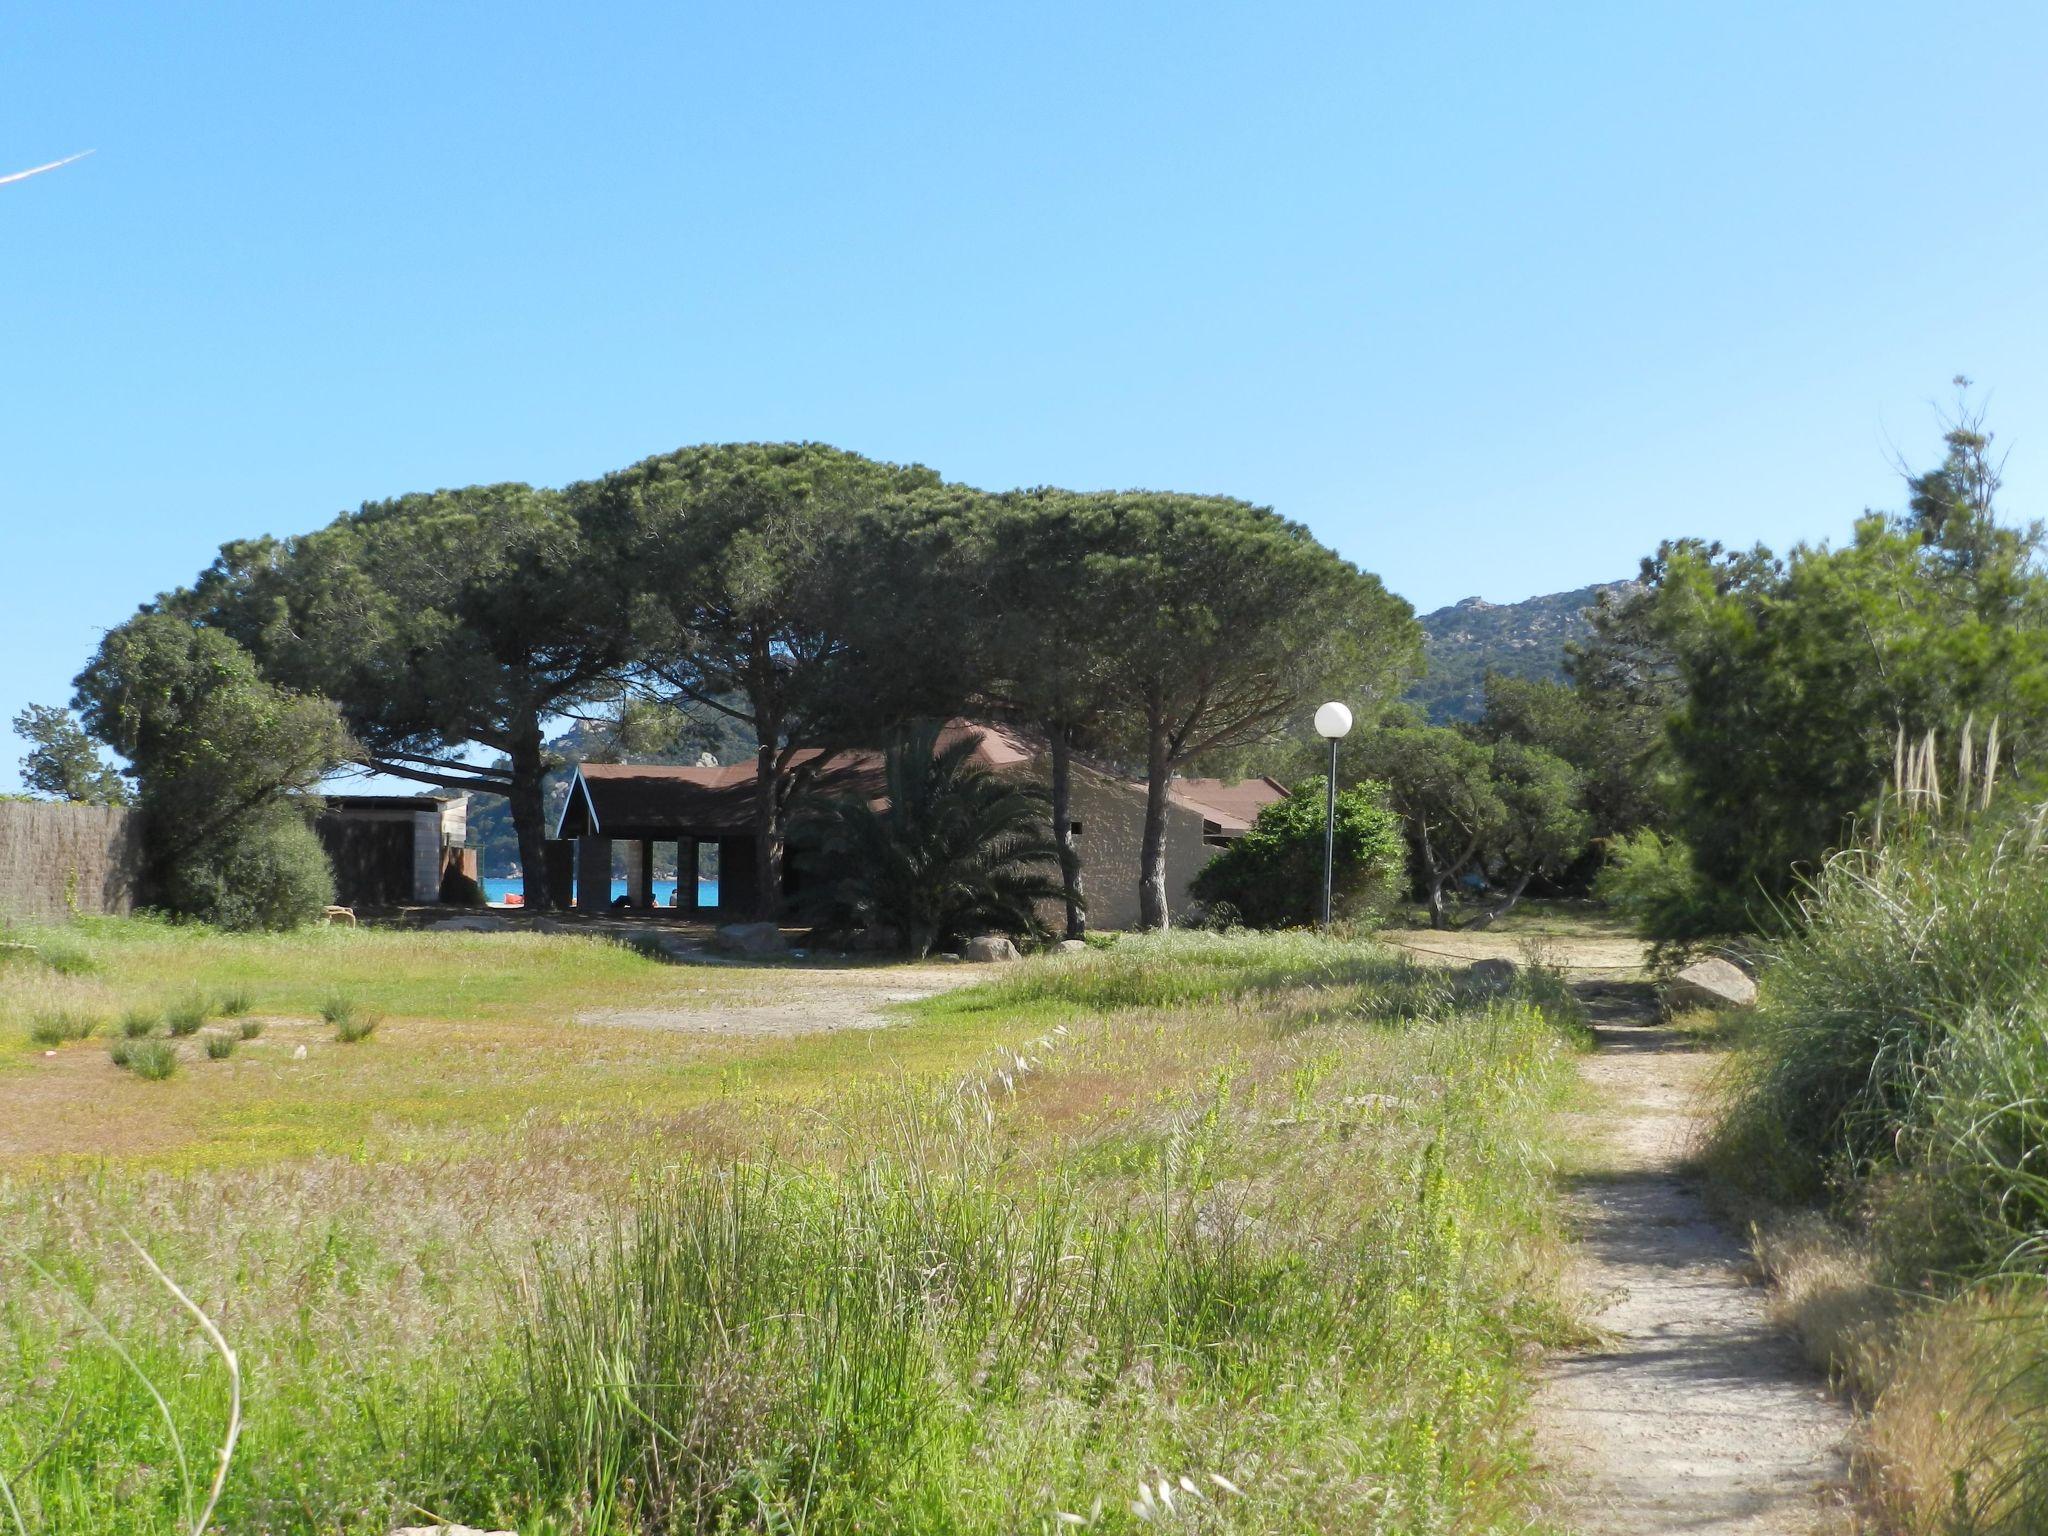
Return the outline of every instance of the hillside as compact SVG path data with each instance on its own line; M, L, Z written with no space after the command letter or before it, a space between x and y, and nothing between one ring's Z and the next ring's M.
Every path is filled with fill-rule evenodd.
M1633 582L1599 583L1567 592L1534 597L1518 603L1494 604L1474 596L1421 617L1428 670L1407 696L1423 708L1432 722L1443 723L1476 718L1482 705L1484 680L1489 671L1524 678L1561 678L1565 645L1589 632L1586 612L1605 590L1626 591Z

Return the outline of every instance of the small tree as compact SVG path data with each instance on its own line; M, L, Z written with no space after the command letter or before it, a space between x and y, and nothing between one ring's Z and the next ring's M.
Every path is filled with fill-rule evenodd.
M997 776L972 761L976 743L971 734L939 748L937 726L925 723L910 731L885 754L885 799L879 808L864 791L828 800L800 816L794 833L809 855L809 880L799 900L812 921L833 929L891 931L907 951L921 957L939 943L990 928L1019 934L1038 931L1037 904L1061 898L1056 847L1045 822L1048 794L1038 785Z
M1275 738L1322 697L1387 698L1420 656L1420 633L1408 604L1314 539L1306 529L1268 510L1228 498L1140 492L1090 498L1090 566L1100 577L1103 599L1130 621L1118 639L1113 675L1125 741L1144 768L1147 787L1139 889L1142 925L1161 929L1168 924L1165 843L1171 777L1188 760Z
M1484 852L1489 871L1505 886L1504 898L1477 921L1480 927L1509 914L1535 878L1555 879L1587 850L1590 820L1581 803L1583 785L1580 775L1567 763L1547 750L1504 740L1491 748L1492 787L1504 810L1496 835Z
M286 927L315 917L331 896L331 874L299 802L355 750L331 702L277 688L261 679L251 655L226 635L165 612L146 613L111 631L78 681L77 707L89 731L129 760L147 819L146 843L152 881L170 910L227 926Z
M94 743L69 710L31 704L13 719L13 729L32 746L23 759L22 778L31 790L63 801L106 806L127 805L132 798L118 771L102 759Z
M931 582L953 523L977 493L949 491L929 469L881 463L820 444L730 444L695 447L652 458L567 493L635 588L633 611L642 672L669 701L729 718L747 730L755 744L754 824L759 915L772 918L781 904L781 864L789 817L824 754L874 742L911 715L945 713L963 690L965 601Z
M1207 906L1229 903L1251 928L1275 928L1311 925L1319 919L1323 874L1327 780L1318 776L1298 783L1289 797L1263 808L1253 826L1203 867L1193 882L1193 895ZM1367 781L1340 791L1337 800L1332 866L1333 917L1374 926L1389 912L1405 886L1406 862L1401 818L1389 807L1385 786Z
M1451 728L1399 723L1365 732L1354 756L1363 773L1388 785L1389 802L1404 821L1418 881L1426 898L1432 928L1450 927L1448 896L1452 884L1474 866L1508 821L1509 813L1494 783L1492 749Z

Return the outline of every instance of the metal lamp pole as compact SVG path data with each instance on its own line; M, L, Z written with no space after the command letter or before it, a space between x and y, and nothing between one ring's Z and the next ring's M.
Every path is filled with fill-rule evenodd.
M1321 928L1327 932L1332 920L1334 849L1334 826L1337 792L1337 758L1339 741L1351 728L1353 721L1351 710L1341 702L1331 701L1320 706L1314 717L1315 730L1329 741L1329 766L1326 784L1326 816L1321 918Z

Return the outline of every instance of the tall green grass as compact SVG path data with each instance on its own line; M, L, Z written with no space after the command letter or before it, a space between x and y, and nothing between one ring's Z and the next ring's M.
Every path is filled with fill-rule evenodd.
M1898 1339L1940 1337L1955 1359L1936 1390L1953 1395L1961 1376L1967 1406L1986 1426L1943 1503L1944 1531L1993 1532L2048 1530L2048 972L2048 807L1956 825L1908 823L1881 845L1837 855L1800 902L1799 920L1763 972L1760 1007L1745 1028L1711 1160L1730 1181L1775 1201L1827 1204L1874 1257L1879 1277L1901 1296L1949 1298L1982 1327L1941 1329L1906 1305Z
M245 1430L218 1516L223 1530L374 1533L434 1519L599 1536L719 1530L956 1532L1182 1524L1204 1530L1528 1531L1533 1481L1519 1419L1529 1347L1565 1327L1551 1298L1554 1196L1539 1128L1567 1073L1574 1021L1559 997L1463 997L1443 978L1357 946L1196 938L1122 943L1112 955L1021 966L966 1005L1015 1024L1015 1045L951 1083L844 1088L810 1102L719 1105L699 1144L677 1122L523 1125L382 1164L347 1157L231 1177L0 1189L0 1216L66 1289L93 1306L159 1387L191 1447L216 1443L226 1407L219 1374L193 1369L194 1342L98 1257L101 1233L141 1219L160 1227L151 1248L225 1327L249 1380ZM76 1329L75 1308L0 1252L0 1456L34 1529L121 1536L172 1528L181 1494L164 1426L119 1360Z

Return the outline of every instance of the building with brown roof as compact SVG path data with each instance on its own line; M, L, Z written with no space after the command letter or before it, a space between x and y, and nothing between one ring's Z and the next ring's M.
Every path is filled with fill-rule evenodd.
M755 777L754 765L704 766L622 765L581 764L571 782L555 835L577 841L578 904L587 910L609 908L614 843L628 842L628 903L646 906L652 885L654 843L677 843L678 902L693 900L705 845L717 848L719 905L710 916L752 916L756 903L753 845ZM1097 764L1076 762L1072 775L1071 813L1082 860L1091 926L1108 929L1137 927L1139 863L1146 787ZM1187 906L1189 882L1218 847L1246 831L1262 807L1285 797L1286 789L1267 777L1243 780L1175 779L1169 793L1166 860L1171 909ZM1003 726L955 721L939 737L944 746L971 732L977 742L973 760L996 772L1047 775L1044 747ZM883 792L882 755L874 751L838 754L817 770L816 784L828 793Z

